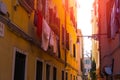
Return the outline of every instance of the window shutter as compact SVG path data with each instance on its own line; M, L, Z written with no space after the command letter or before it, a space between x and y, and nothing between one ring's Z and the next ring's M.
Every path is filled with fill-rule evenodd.
M58 46L57 44L58 48L58 58L61 58L61 54L60 47L60 40L58 40Z
M64 37L65 33L65 29L62 25L62 43L64 46Z
M76 47L74 43L73 46L73 57L76 57Z
M52 17L53 19L53 9L50 8L49 11L49 24L52 24L52 19L53 21Z
M69 33L66 33L66 47L69 51L70 48L69 47Z
M47 13L45 13L46 7L46 0L42 0L42 13L45 18L45 14Z
M72 22L73 20L73 7L71 7L70 10L70 18Z

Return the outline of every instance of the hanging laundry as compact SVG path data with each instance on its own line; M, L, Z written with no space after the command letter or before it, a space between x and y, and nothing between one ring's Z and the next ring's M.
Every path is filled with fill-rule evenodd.
M110 21L111 29L111 38L113 38L113 40L115 36L117 31L118 31L118 27L116 19L116 4L114 2L111 14L111 23Z
M116 17L118 22L117 22L120 28L120 1L118 0L116 0L116 4L117 10Z
M54 33L51 28L50 36L49 45L49 49L51 52L52 54L53 50L54 40Z
M34 19L34 24L37 28L37 34L39 38L41 38L42 32L42 21L43 19L41 11L37 10L36 12L35 10Z
M106 4L106 15L107 13L106 19L106 21L107 25L106 23L107 29L107 34L110 39L111 37L111 14L114 2L114 0L110 0L112 1L108 1ZM99 23L98 26L100 25ZM99 15L99 17L100 17L100 16Z
M55 54L55 56L58 56L58 39L56 35L54 35L54 42L53 51Z
M53 52L57 57L58 55L58 39L56 34L52 31L51 30L50 41L50 47L53 48Z
M34 16L34 25L37 26L38 16L37 11L35 11Z
M50 40L50 46L53 47L54 45L54 33L51 29Z
M47 51L49 42L50 35L50 31L51 31L49 26L45 20L46 19L43 19L42 30L42 42L41 47L46 51Z

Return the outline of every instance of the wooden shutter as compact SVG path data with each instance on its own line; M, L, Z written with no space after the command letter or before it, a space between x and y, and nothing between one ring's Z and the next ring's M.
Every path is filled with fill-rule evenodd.
M42 0L42 13L45 18L45 16L46 12L45 14L46 4L46 0Z
M64 46L64 37L65 33L65 29L62 25L62 43Z
M77 45L73 44L73 57L76 57L76 46Z
M72 22L73 20L73 15L74 17L73 11L73 7L71 7L70 10L70 18Z
M51 7L49 10L49 24L53 24L52 23L53 18L52 20L53 17L53 9Z
M69 33L66 33L66 47L69 51L70 48L69 47Z

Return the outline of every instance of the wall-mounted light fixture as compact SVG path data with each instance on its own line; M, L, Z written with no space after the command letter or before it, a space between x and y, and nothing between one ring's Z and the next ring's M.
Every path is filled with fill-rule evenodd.
M16 11L19 5L19 4L18 0L16 0L16 1L13 7L15 11Z

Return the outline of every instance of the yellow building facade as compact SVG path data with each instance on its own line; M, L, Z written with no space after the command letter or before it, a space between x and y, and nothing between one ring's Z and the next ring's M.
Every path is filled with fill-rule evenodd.
M0 80L78 80L78 69L79 71L78 61L79 57L77 56L78 52L77 35L77 28L76 21L77 23L76 8L76 2L73 0L20 0L0 0L0 6L1 4L0 11ZM40 9L40 13L39 15L39 11Z

